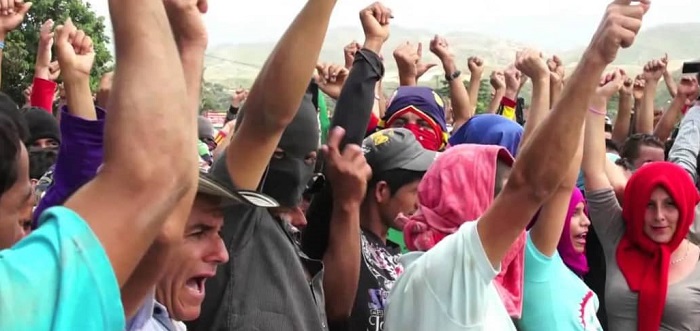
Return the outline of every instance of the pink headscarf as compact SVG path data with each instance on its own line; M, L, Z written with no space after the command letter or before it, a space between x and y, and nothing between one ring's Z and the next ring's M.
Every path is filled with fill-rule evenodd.
M569 207L565 221L564 226L557 249L559 254L563 261L573 272L582 277L587 274L589 270L585 253L580 253L575 250L571 240L570 229L571 220L576 210L576 206L581 202L586 203L585 199L582 193L578 188L574 188L570 201Z
M479 219L494 200L497 159L511 166L514 160L505 148L493 145L484 145L464 144L449 148L438 158L424 176L418 188L419 204L419 211L408 219L403 230L406 246L413 251L427 251L448 235L456 232L463 223ZM524 248L526 240L525 230L511 247L501 264L501 270L494 283L510 316L519 318L522 311L522 295L524 278Z

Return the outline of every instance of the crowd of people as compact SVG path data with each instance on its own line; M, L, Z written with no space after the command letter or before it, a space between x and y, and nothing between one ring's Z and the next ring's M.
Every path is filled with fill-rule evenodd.
M429 331L433 330L612 331L700 330L700 196L697 185L700 150L700 95L696 71L673 81L666 56L650 60L635 78L611 66L621 48L631 47L652 4L647 0L615 0L608 5L598 28L573 71L568 73L562 60L533 49L519 50L511 66L491 73L492 101L477 115L476 102L486 63L481 58L457 59L445 38L435 35L428 48L440 60L450 92L447 99L417 81L432 65L421 62L422 44L414 39L393 49L401 84L389 97L383 92L384 46L390 35L392 11L377 1L358 13L365 39L345 46L345 64L324 63L319 56L336 0L309 0L275 46L250 89L234 92L225 127L218 131L198 112L207 34L202 16L209 10L207 0L108 0L116 53L115 70L103 76L97 92L89 87L95 54L90 36L69 19L56 26L48 19L41 27L33 81L20 101L0 92L0 330L162 330ZM32 5L21 0L1 0L0 5L0 51L8 32L19 28ZM667 109L656 111L654 101L662 78L672 97ZM609 101L618 96L617 117L608 118ZM528 80L533 88L526 106L521 90ZM335 99L335 112L328 114L325 98Z

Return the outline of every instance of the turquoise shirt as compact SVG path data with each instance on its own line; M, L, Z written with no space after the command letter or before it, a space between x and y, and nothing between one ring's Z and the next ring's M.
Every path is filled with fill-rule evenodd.
M11 248L0 252L0 330L7 331L81 330L122 331L125 327L124 311L121 303L120 290L110 262L99 240L81 217L69 209L62 207L54 207L45 211L39 220L42 226Z
M539 331L546 330L569 331L603 331L596 314L599 306L598 298L578 276L568 269L559 255L556 251L552 257L548 257L539 252L533 243L528 232L525 254L525 277L522 318L517 322L520 331Z

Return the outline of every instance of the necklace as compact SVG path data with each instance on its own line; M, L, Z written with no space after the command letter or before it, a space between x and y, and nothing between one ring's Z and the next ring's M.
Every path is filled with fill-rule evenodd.
M690 244L686 244L686 248L683 256L672 261L671 260L671 265L674 265L680 262L681 262L686 259L689 253Z

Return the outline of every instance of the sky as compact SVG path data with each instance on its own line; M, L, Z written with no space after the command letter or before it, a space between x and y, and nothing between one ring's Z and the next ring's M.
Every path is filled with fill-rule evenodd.
M606 7L610 0L474 0L469 1L443 0L384 0L384 4L391 8L395 17L392 23L400 26L426 29L437 33L460 32L473 32L526 43L536 47L564 50L587 45ZM205 19L210 35L210 47L226 44L275 41L280 36L306 2L305 0L209 0L209 11ZM644 28L669 23L698 22L700 14L700 0L653 0L651 9L644 19ZM373 2L369 0L338 0L331 21L330 27L359 26L358 12L361 8ZM108 20L107 0L88 0L99 15L104 15Z

